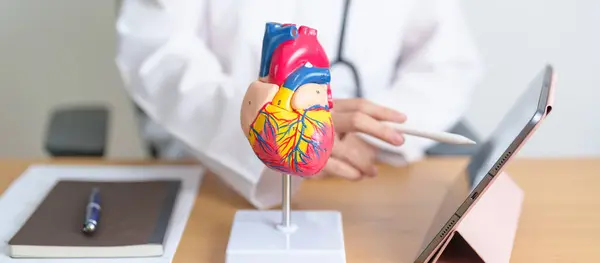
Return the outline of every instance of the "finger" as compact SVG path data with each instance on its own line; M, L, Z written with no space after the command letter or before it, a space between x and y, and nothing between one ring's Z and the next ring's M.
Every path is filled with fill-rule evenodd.
M336 158L330 157L324 169L327 174L338 177L345 178L351 180L360 180L362 177L361 172L343 161Z
M368 175L376 176L377 174L376 161L377 147L374 146L365 141L365 140L356 134L352 134L344 139L348 147L354 147L353 153L363 164L365 171Z
M334 125L337 131L341 133L355 132L359 132L367 134L394 145L398 146L404 144L404 139L403 135L391 127L380 122L361 112L351 112L349 113L338 113L333 116Z
M407 118L406 115L393 109L379 105L368 100L358 98L356 99L351 99L337 100L335 106L335 111L340 113L347 112L353 112L357 111L362 112L372 117L377 120L384 121L401 122L399 123L405 122Z
M375 166L373 165L372 158L365 153L361 151L360 147L350 147L351 143L350 145L347 141L343 141L340 143L335 143L332 152L332 156L350 165L354 168L359 170L362 174L367 176L372 177L376 175ZM353 138L348 138L349 140Z

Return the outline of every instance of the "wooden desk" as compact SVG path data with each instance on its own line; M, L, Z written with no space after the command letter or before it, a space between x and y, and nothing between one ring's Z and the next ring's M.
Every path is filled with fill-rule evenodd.
M407 245L407 240L413 239L421 233L427 224L427 219L435 210L431 204L439 203L445 184L461 171L466 163L465 159L431 159L400 169L381 167L379 177L356 183L333 179L308 181L303 185L299 195L293 200L293 209L333 209L342 211L348 263L369 262L400 262ZM554 160L531 160L517 159L506 170L525 191L525 201L511 262L531 263L536 262L595 262L600 256L600 159ZM224 262L224 255L233 216L237 209L253 209L248 203L225 186L212 174L205 178L175 258L175 263L200 262ZM1 160L0 165L0 193L32 163L80 164L85 163L95 164L107 162L85 160L25 161ZM136 162L116 162L120 164L131 164ZM424 191L424 185L429 185L429 191ZM415 200L407 200L406 196L413 196Z

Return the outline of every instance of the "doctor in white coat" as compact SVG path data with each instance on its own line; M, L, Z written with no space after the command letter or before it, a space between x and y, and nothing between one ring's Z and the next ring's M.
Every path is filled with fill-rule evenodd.
M318 29L318 37L332 63L332 90L334 101L333 113L336 130L344 133L324 173L354 179L376 175L373 163L377 160L396 165L402 165L421 159L426 149L436 143L430 140L407 136L395 142L392 133L379 127L381 120L404 121L409 125L431 130L444 131L450 129L462 117L481 72L479 57L456 0L271 0L249 1L221 0L123 0L117 21L118 47L116 62L131 98L143 111L143 135L158 146L161 158L196 158L257 208L269 208L281 201L280 175L266 168L254 154L241 130L239 119L241 102L248 85L258 78L263 33L266 22L294 23ZM295 178L292 188L297 189L301 179ZM355 113L344 115L347 110Z

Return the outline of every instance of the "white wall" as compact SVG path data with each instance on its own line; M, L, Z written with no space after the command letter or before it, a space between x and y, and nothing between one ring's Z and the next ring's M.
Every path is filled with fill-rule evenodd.
M46 127L49 111L54 107L72 104L105 103L110 105L117 114L113 114L108 154L113 157L135 157L141 154L139 140L136 133L131 106L121 86L113 60L115 44L114 31L115 2L108 0L95 1L65 0L42 1L38 0L7 0L0 3L0 156L40 157L45 155L42 148L43 133Z
M114 52L114 0L97 1L63 0L44 1L34 0L7 0L0 3L0 156L35 157L45 156L41 146L49 110L56 106L79 103L108 103L114 109L109 156L117 158L143 156L130 104L124 93L112 59ZM465 12L487 63L487 75L475 95L476 99L466 117L471 125L484 136L490 133L509 106L546 61L553 63L559 75L556 102L552 115L522 151L520 156L569 156L600 155L600 111L593 105L594 99L600 99L600 89L596 88L600 74L600 29L600 18L596 16L600 7L600 1L586 0L558 1L531 0L487 1L465 0Z
M504 105L509 105L518 97L532 77L547 62L553 63L557 72L557 85L555 106L551 115L521 152L520 156L600 156L600 107L593 105L600 100L600 18L600 0L523 0L489 1L465 0L465 11L481 50L487 65L487 74L477 94L467 118L481 134L487 135L507 110Z

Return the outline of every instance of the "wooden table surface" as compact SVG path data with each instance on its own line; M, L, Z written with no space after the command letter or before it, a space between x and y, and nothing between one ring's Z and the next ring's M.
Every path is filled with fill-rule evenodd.
M304 183L299 193L293 200L293 209L313 210L326 209L342 211L347 258L348 263L406 262L406 253L413 249L435 210L449 181L459 174L466 164L466 160L458 158L436 158L419 162L404 168L380 167L380 173L378 177L357 182L351 182L338 179L309 180ZM600 256L600 159L515 159L506 170L525 191L525 200L512 256L511 262L534 263L596 262ZM218 180L214 175L209 174L204 180L175 257L174 263L200 262L224 262L224 255L234 214L237 209L253 209L248 203ZM0 160L0 193L30 165L39 163L70 164L155 164L150 162L81 160L66 159L52 160L5 160Z

